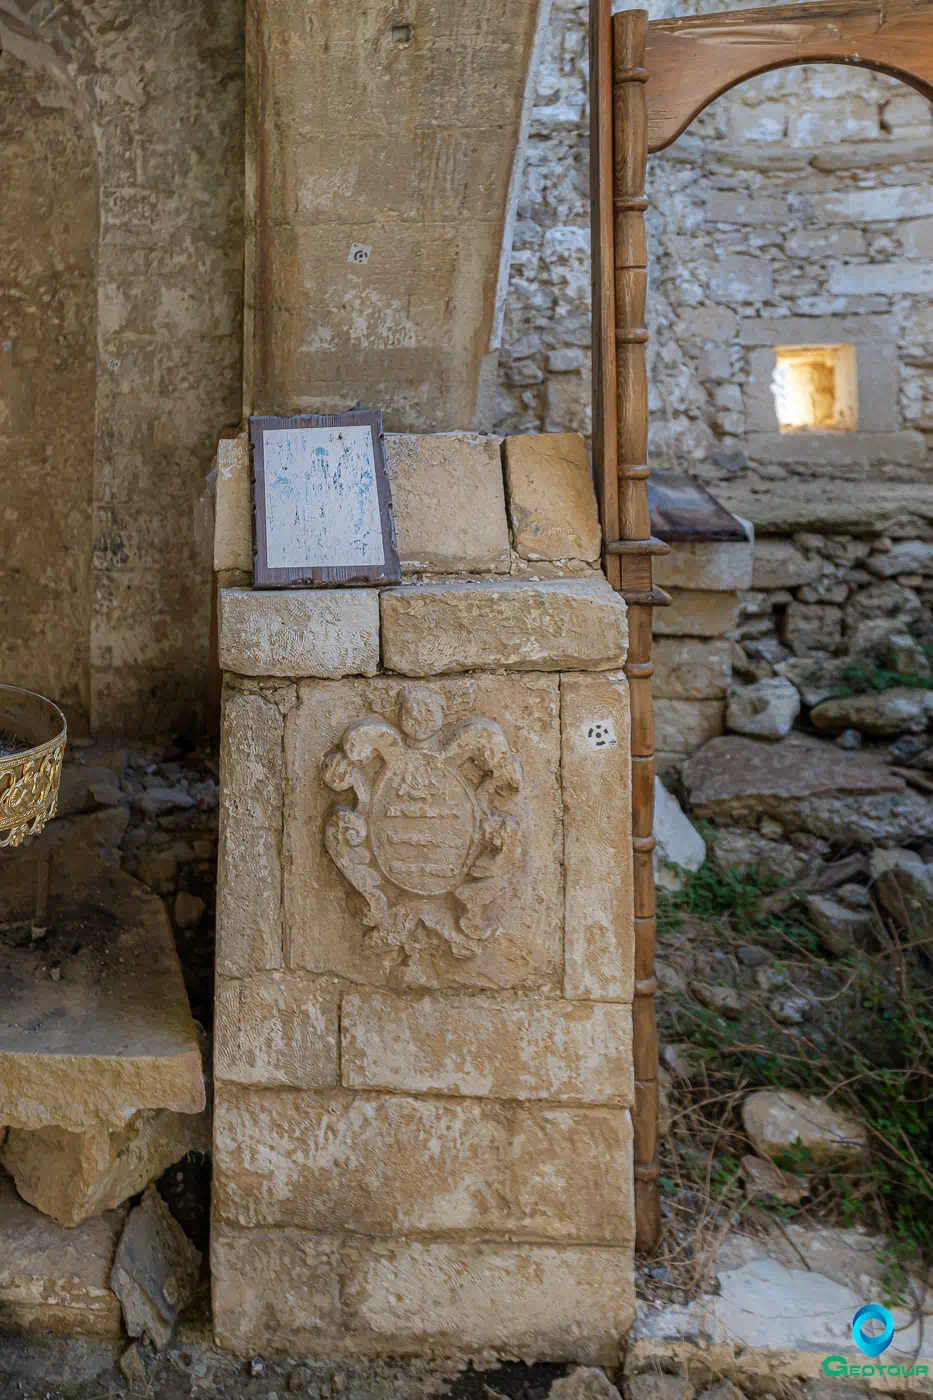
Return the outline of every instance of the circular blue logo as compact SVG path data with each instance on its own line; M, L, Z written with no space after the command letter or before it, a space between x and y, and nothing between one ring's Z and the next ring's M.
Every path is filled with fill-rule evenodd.
M870 1357L877 1358L885 1351L892 1341L894 1333L894 1320L890 1312L882 1305L873 1303L861 1306L854 1315L852 1323L852 1334L857 1347ZM864 1331L865 1323L874 1320L883 1323L883 1329L878 1335L869 1335Z

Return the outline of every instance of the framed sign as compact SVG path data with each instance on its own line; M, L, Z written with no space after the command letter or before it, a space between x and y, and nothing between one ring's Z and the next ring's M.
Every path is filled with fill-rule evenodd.
M253 479L254 585L261 588L401 582L390 489L385 462L381 412L359 412L332 415L260 416L249 418Z

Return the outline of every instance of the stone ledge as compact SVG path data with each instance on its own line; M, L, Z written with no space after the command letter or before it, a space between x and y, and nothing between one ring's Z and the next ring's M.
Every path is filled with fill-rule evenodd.
M374 675L379 668L379 603L377 589L345 589L268 590L222 589L219 596L220 662L222 670L248 676L337 679L351 675Z
M602 575L586 580L457 582L410 585L387 589L381 595L383 651L385 668L404 675L424 676L475 670L595 671L620 668L626 658L628 635L625 604Z
M824 476L819 482L794 481L792 491L777 490L771 482L761 494L726 485L717 488L717 496L726 507L751 519L757 531L764 535L787 535L799 532L850 533L865 536L884 534L929 537L933 532L933 490L929 484L875 483L827 480ZM662 609L654 617L663 617Z
M212 1233L215 1331L218 1345L241 1356L278 1352L330 1358L399 1355L493 1362L498 1357L614 1366L634 1313L632 1253L630 1247L579 1247L499 1242L468 1243L396 1241L316 1235L296 1230L236 1230L218 1223Z
M345 1086L457 1096L631 1106L634 1092L631 1055L631 1007L617 1003L433 995L407 996L388 992L362 991L344 995L341 1031L342 1078Z

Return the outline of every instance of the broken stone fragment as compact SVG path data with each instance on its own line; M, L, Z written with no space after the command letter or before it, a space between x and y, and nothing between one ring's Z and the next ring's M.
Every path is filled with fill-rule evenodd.
M575 1367L568 1375L557 1380L552 1386L550 1392L550 1400L622 1400L619 1391L609 1380L604 1371L594 1367Z
M812 895L807 898L807 912L819 935L820 942L837 956L845 956L857 950L872 931L872 914L870 909L853 909L825 895Z
M162 1110L138 1112L121 1131L109 1131L105 1128L78 1134L54 1127L31 1131L10 1128L2 1154L2 1163L13 1177L20 1195L59 1224L71 1228L128 1200L188 1153L210 1151L210 1112L206 1108L201 1114L185 1114Z
M770 1160L747 1155L741 1159L740 1166L747 1194L764 1202L795 1205L800 1203L810 1192L809 1182L804 1176L782 1171Z
M682 886L684 874L699 870L706 859L706 844L682 810L675 796L666 789L659 779L655 777L655 809L654 832L657 843L654 858L656 884L674 891Z
M120 1301L127 1330L131 1337L148 1336L158 1351L164 1350L170 1341L179 1316L194 1297L200 1274L201 1256L172 1215L154 1186L148 1186L140 1204L131 1211L118 1246L110 1280L111 1288Z
M915 917L923 904L933 903L933 866L927 865L919 855L907 849L879 849L873 852L870 859L870 869L873 891L882 907L901 923L909 923L912 913Z
M745 1099L742 1111L745 1131L759 1155L771 1158L797 1148L805 1149L815 1165L847 1165L864 1157L868 1146L867 1131L861 1122L816 1097L807 1098L795 1092L764 1090L754 1092Z

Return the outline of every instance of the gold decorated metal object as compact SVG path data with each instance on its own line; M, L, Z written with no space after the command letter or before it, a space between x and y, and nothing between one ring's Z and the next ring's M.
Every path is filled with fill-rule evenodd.
M39 834L55 814L67 734L66 718L54 703L36 693L9 686L0 686L0 731L7 731L28 746L15 754L0 758L0 848L19 847L27 837Z

